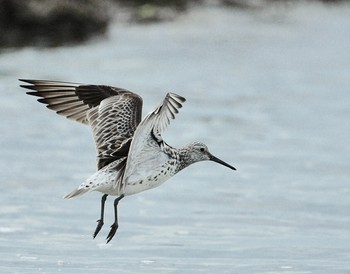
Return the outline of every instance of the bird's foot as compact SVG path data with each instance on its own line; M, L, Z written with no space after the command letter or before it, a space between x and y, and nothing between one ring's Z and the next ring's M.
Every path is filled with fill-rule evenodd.
M106 239L107 239L107 243L109 243L111 241L115 234L118 228L118 224L117 223L113 223L111 227L111 229Z
M100 231L102 227L104 224L103 219L100 219L96 221L98 222L98 223L94 233L93 236L94 239Z

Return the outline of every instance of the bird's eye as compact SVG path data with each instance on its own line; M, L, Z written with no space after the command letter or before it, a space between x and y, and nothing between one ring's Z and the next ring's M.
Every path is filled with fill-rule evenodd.
M203 152L206 150L202 147L201 149L200 147L200 151Z

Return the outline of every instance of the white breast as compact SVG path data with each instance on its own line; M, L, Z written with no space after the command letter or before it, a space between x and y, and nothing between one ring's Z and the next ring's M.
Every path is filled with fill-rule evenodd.
M137 170L141 171L137 173L124 178L125 188L125 195L131 195L143 191L153 188L157 187L173 176L175 173L176 168L174 160L170 160L157 168L152 170L140 168Z

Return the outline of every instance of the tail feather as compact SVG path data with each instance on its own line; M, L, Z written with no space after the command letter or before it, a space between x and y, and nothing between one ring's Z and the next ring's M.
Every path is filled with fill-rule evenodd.
M117 189L115 185L117 180L119 181L121 176L123 176L126 161L126 157L125 157L111 163L105 167L96 172L92 175L85 181L82 183L74 190L65 196L64 195L64 199L69 199L77 197L91 191L99 191L103 193L108 194L114 195L115 191L117 194ZM121 172L120 175L118 175L118 172Z
M65 196L64 195L64 199L69 199L77 197L82 195L86 193L91 191L91 188L78 188L74 190Z

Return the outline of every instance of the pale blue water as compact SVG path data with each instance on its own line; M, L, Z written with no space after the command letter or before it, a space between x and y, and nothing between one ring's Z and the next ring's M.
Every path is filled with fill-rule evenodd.
M172 22L150 25L113 25L108 36L81 46L50 49L27 48L0 54L1 130L0 273L350 273L350 72L350 5L323 6L316 3L286 8L273 8L262 11L240 11L211 7L196 9ZM177 147L194 140L206 141L212 153L237 167L237 173L213 163L199 163L185 170L157 189L126 198L120 204L120 229L110 244L106 245L105 240L113 219L112 198L107 201L105 226L94 241L92 236L99 214L100 194L94 193L72 201L61 199L95 170L95 151L89 128L67 120L46 109L18 87L17 78L52 79L86 83L108 84L128 88L143 96L145 114L162 100L167 90L186 96L187 102L164 136L168 143Z

